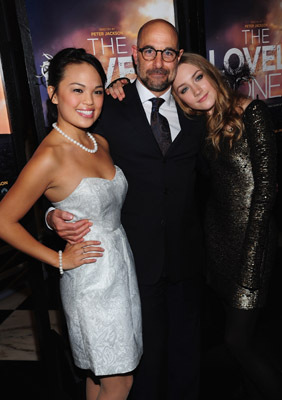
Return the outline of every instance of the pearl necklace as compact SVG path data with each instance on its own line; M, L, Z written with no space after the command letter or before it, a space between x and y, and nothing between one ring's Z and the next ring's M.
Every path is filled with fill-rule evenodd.
M73 139L70 137L60 129L57 125L57 123L53 123L52 125L54 129L55 129L60 133L66 138L70 141L78 146L82 149L86 151L86 152L93 153L97 152L98 148L98 145L94 137L88 132L86 132L87 136L91 139L94 145L94 149L90 149L86 147L77 141Z

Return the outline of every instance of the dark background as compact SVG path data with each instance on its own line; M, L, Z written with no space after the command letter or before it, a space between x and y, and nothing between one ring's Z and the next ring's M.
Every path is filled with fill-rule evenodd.
M0 362L0 372L3 385L10 393L6 397L13 400L26 393L30 399L80 399L83 394L83 383L80 372L73 366L63 320L63 335L56 334L50 327L48 309L61 309L58 287L59 283L58 275L49 267L32 260L0 241L1 266L0 271L0 292L8 289L16 290L23 282L27 282L31 290L31 295L21 307L34 309L37 336L41 356L38 362ZM0 0L0 54L3 70L12 135L0 135L0 180L9 179L8 190L22 168L46 133L41 104L39 88L35 78L35 69L30 34L22 0ZM206 288L203 310L203 331L202 398L206 399L215 395L217 399L231 398L230 393L239 389L233 382L239 382L240 372L236 364L226 353L222 346L223 328L223 311L217 299L210 290ZM267 305L262 314L256 339L259 346L263 347L274 361L280 363L282 359L280 343L281 333L281 297L280 293L282 248L281 240L282 224L281 174L282 168L282 137L281 129L277 131L278 159L278 188L275 214L280 240L277 244L277 255ZM204 0L179 0L175 2L176 22L180 35L180 44L183 49L206 55ZM57 249L61 243L45 228L43 214L46 209L46 201L42 198L26 217L23 222L26 227L41 240ZM235 13L240 12L235 1L233 7L227 6L224 10L227 24L229 16L234 17ZM52 35L52 18L46 17L46 25L41 27L48 35ZM53 3L57 13L63 14L64 10L58 1ZM75 26L75 15L71 13L67 23ZM40 1L35 1L34 6L40 14ZM74 0L69 0L69 9L78 3ZM108 2L101 2L101 15ZM246 4L253 4L252 0L246 0ZM84 13L87 20L89 14L88 10ZM8 315L1 315L2 320Z

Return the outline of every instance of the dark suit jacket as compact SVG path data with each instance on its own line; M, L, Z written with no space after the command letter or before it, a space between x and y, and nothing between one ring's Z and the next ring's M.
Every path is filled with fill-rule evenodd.
M102 134L109 142L111 154L115 164L122 169L128 181L128 191L122 211L122 222L128 237L134 255L139 283L149 284L154 283L164 274L174 281L195 276L199 272L203 254L201 229L197 213L197 206L195 196L195 189L196 169L200 147L205 133L204 121L200 119L193 120L186 118L180 108L178 112L181 126L181 130L164 157L161 152L151 130L134 83L125 87L126 97L122 102L115 100L110 96L105 96L104 108L99 121L93 128L93 132Z

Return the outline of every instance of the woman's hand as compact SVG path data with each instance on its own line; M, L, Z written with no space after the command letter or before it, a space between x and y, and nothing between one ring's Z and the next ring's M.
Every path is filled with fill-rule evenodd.
M73 269L82 265L96 262L98 257L102 257L104 249L97 246L100 242L96 241L84 241L86 242L78 243L73 245L67 244L63 253L62 254L62 266L64 270Z

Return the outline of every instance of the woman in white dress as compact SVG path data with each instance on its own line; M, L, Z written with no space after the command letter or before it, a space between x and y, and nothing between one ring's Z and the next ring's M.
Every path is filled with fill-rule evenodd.
M102 109L104 94L105 74L99 61L93 56L80 49L69 48L58 52L50 62L49 71L48 92L51 105L56 108L57 122L53 124L53 130L46 136L20 174L17 180L0 204L0 237L18 249L41 261L58 269L61 276L61 293L75 365L83 369L89 371L96 376L95 382L88 376L86 380L86 388L87 400L123 400L127 398L132 384L132 372L137 366L142 354L142 343L140 302L132 254L124 231L120 221L120 212L127 190L127 182L121 170L113 164L106 141L102 136L89 134L87 130L98 118ZM78 219L88 219L92 225L84 241L74 245L67 244L64 250L57 252L45 246L29 234L19 222L43 193L56 207L69 211Z

